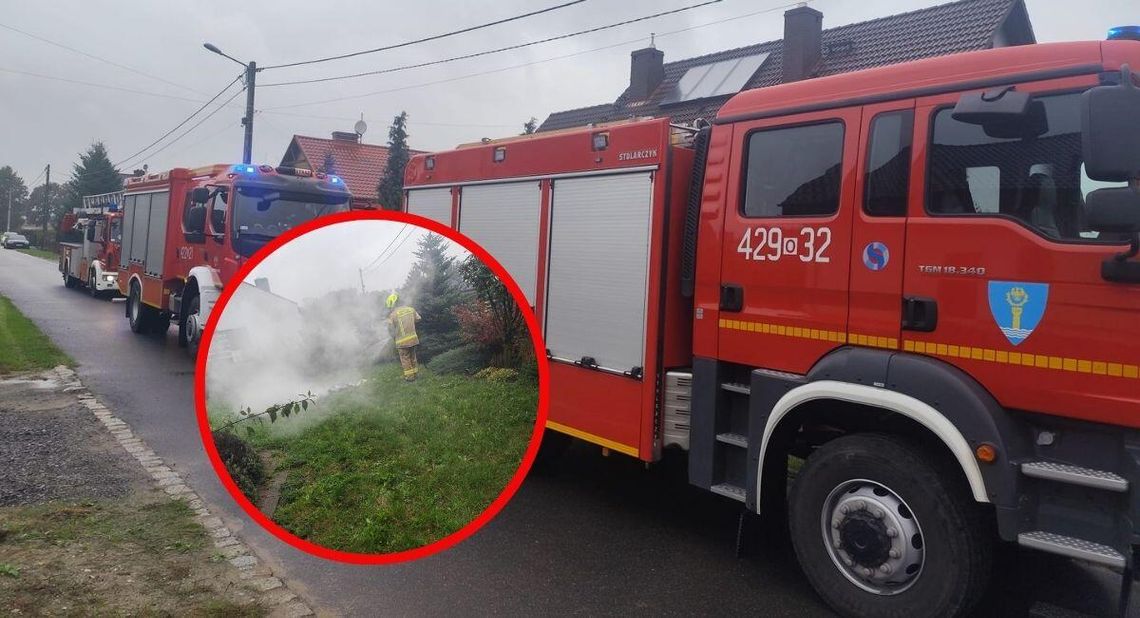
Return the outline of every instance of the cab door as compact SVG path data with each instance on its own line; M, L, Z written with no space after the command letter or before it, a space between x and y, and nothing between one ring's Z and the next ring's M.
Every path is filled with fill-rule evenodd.
M725 361L804 374L823 354L846 341L848 314L852 215L854 204L861 112L858 108L770 118L735 124L733 152L741 153L741 163L730 172L723 238L718 331L719 356Z
M893 350L899 347L906 230L906 219L911 183L914 100L905 100L864 107L860 146L859 174L856 183L856 205L852 220L850 299L848 338L851 344ZM918 187L915 199L920 199L921 191Z

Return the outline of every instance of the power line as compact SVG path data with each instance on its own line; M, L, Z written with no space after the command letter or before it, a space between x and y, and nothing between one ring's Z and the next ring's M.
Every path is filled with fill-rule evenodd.
M312 64L347 58L384 51L400 48L453 36L523 19L537 15L554 11L584 2L586 0L573 0L568 2L523 14L457 30L410 41L362 51L310 60L263 67L262 70L292 67Z
M155 75L150 74L130 66L126 65L92 54L20 29L6 24L0 23L0 27L23 35L50 45L64 49L91 59L99 61L133 73L171 85L187 91L201 93L193 89Z
M644 41L644 37L638 38L571 53L523 63L447 78L358 94L280 106L265 108L267 112L271 110L275 113L280 110L372 97L378 95L415 89L499 73L593 53L626 46ZM799 3L787 3L757 11L704 23L667 32L655 34L657 38L678 34L735 20L750 17L796 6Z
M405 223L389 243L371 263L360 269L362 273L367 270L371 270L374 264L376 264L395 243L399 236L405 232L408 228L409 224ZM410 236L409 232L408 236Z
M147 157L154 157L179 141L217 113L226 107L229 102L244 92L244 88L237 91L228 99L188 129L160 148L150 153Z
M103 84L41 74L32 72L17 70L0 67L0 72L4 72L50 80L76 84L90 87L163 98L194 102L199 102L202 100L174 95L163 94Z
M437 60L359 73L320 78L264 84L260 87L269 87L317 83L390 73L437 65L510 51L598 32L687 11L721 2L723 0L706 0L706 1L691 5L627 20L534 41Z
M408 234L404 238L392 251L391 253L373 267L372 270L378 269L399 251L402 246L407 242L414 233L415 230L410 230Z
M142 149L114 164L116 167L139 156L179 129L204 110L227 91L236 83L240 80L241 76L237 76L220 91L190 115L161 136Z
M502 128L513 127L517 124L485 124L463 123L456 123L425 121L414 120L409 118L408 123L414 125L456 127ZM293 117L316 119L345 121L352 122L359 119L353 117L321 115L305 114L266 110L257 110L258 113Z

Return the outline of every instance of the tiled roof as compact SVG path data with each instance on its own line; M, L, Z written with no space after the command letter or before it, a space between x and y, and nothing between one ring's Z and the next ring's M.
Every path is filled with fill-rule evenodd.
M388 147L343 140L295 135L282 161L282 165L300 166L315 170L322 169L328 152L332 154L335 163L333 172L344 180L346 185L355 198L375 202L378 198L377 188L388 160Z
M918 59L989 48L993 46L995 36L1009 19L1016 19L1017 36L1010 44L1034 42L1034 38L1022 0L961 0L954 2L858 23L822 30L822 57L812 75L816 77L848 72ZM540 132L643 116L669 116L676 122L689 122L698 118L711 119L732 94L666 105L660 103L677 85L682 76L692 67L764 53L769 53L768 58L746 84L744 90L779 84L782 80L783 40L776 40L664 64L665 78L647 101L633 101L628 89L613 103L553 113L539 127Z

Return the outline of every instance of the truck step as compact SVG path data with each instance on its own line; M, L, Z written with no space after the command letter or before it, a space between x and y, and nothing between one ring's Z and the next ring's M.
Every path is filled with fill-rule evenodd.
M1111 568L1122 569L1126 566L1125 556L1111 547L1085 540L1044 531L1031 531L1018 534L1018 544L1022 546L1106 566Z
M744 395L750 395L750 386L744 384L727 382L721 384L721 388L727 391Z
M1021 472L1026 476L1093 488L1117 492L1124 492L1128 490L1129 484L1126 479L1114 473L1066 464L1042 461L1020 463Z
M745 489L735 485L727 483L720 484L714 485L709 488L711 492L743 502L746 502L746 494Z
M726 433L728 432L716 434L716 441L741 448L748 448L748 439L745 435L734 433Z

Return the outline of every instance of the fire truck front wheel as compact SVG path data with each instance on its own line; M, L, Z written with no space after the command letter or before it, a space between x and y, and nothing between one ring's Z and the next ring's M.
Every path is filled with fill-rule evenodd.
M64 283L65 287L70 289L77 287L80 280L70 274L70 264L65 262L65 268L63 274Z
M800 566L818 593L840 614L852 616L955 616L967 614L984 593L990 579L994 541L991 520L982 506L975 503L959 473L907 441L892 435L854 434L830 441L811 454L796 479L789 498L789 519L792 540Z
M196 357L198 346L201 336L200 327L201 323L200 308L200 297L196 294L184 301L183 316L179 322L179 345L187 348L190 357Z

